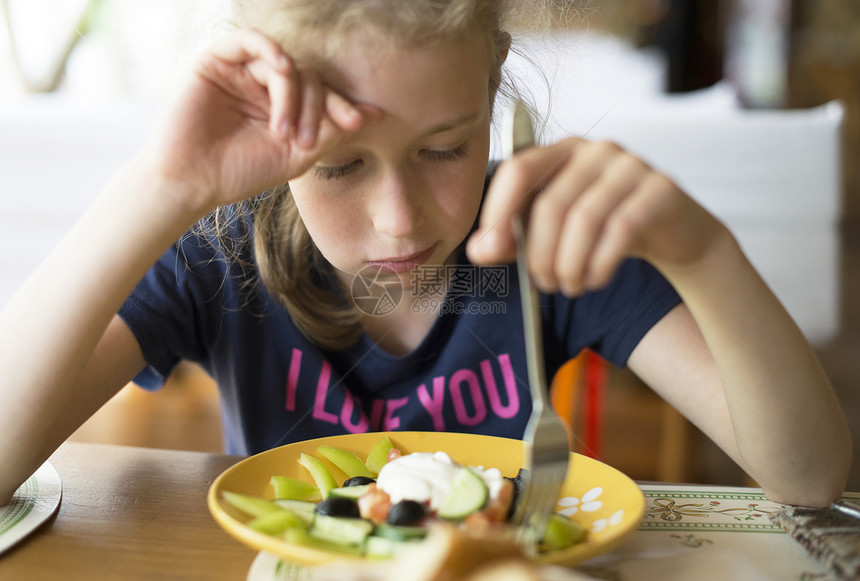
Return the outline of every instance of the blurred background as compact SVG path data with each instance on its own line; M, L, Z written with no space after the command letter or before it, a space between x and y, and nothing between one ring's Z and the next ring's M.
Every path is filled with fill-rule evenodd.
M532 90L536 106L547 113L546 138L569 133L616 140L668 173L728 225L816 349L842 401L860 449L860 233L860 165L854 162L860 152L860 5L853 0L614 0L570 2L555 0L559 16L549 34L536 34L527 9L515 37L524 50L510 58L510 74ZM230 6L223 0L0 0L0 272L0 306L58 240L114 171L141 143L193 62L194 55L225 29ZM577 432L576 446L638 479L748 485L749 481L720 451L627 372L591 363L592 372L567 377L567 397L559 404ZM127 387L73 437L78 440L220 452L221 432L216 389L209 378L193 365L181 365L161 393ZM849 488L860 491L860 467L855 466ZM528 82L539 64L539 83Z

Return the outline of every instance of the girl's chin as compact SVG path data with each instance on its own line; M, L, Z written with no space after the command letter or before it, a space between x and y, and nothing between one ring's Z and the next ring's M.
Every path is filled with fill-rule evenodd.
M352 289L354 293L356 288L385 287L399 286L404 292L410 292L417 287L427 288L432 287L445 288L445 265L426 263L409 270L399 271L378 265L371 266L367 265L354 273L336 269L337 277L345 289Z

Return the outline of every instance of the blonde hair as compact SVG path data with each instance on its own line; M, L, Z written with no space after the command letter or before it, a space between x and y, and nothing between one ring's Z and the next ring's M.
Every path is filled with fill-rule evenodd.
M335 59L345 39L371 39L382 51L458 38L466 34L483 40L491 70L487 96L492 102L502 83L501 66L510 41L504 18L520 14L509 10L508 0L233 0L233 17L236 25L261 31L277 42L298 62L311 66ZM303 334L324 349L342 350L355 343L363 331L360 312L332 285L329 266L313 242L302 221L286 184L251 201L219 210L205 222L222 249L238 248L235 239L224 245L222 238L229 229L224 226L239 217L253 215L254 256L261 281L271 295L282 304ZM527 2L531 9L537 3Z

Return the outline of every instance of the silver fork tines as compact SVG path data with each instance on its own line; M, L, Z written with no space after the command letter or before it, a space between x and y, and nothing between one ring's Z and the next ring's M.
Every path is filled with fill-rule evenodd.
M568 431L547 400L549 396L543 362L542 332L539 296L527 269L524 218L518 214L513 221L517 252L517 265L522 302L525 342L530 390L533 409L524 434L524 454L523 465L526 469L513 522L519 525L517 538L532 551L542 539L567 474L570 456ZM528 111L522 103L516 102L505 131L506 154L510 156L517 150L533 144L534 139Z

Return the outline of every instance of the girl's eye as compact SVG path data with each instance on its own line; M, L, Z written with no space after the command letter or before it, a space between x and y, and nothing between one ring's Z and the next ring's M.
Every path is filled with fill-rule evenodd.
M314 166L314 172L320 179L330 180L343 177L358 169L364 163L360 158L353 161L342 165L331 166L319 165ZM461 145L450 149L427 149L421 150L421 155L435 161L453 161L464 157L467 153L466 144Z
M322 166L320 165L314 166L314 172L319 177L327 180L340 178L350 173L356 169L361 165L362 161L359 159L343 165L335 166Z
M467 150L465 144L450 149L442 150L430 149L422 150L422 154L431 159L441 161L453 161L462 158L467 154Z

